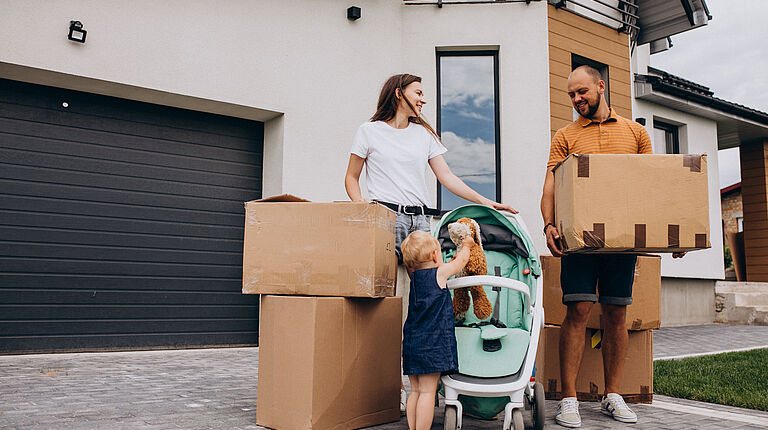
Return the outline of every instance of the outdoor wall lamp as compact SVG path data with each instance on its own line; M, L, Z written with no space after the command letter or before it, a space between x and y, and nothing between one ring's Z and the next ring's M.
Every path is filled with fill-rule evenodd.
M347 9L347 18L350 20L354 21L360 18L361 18L361 8L356 6L352 6Z
M86 35L87 31L83 29L83 24L79 21L70 21L68 37L69 40L81 43L85 43Z

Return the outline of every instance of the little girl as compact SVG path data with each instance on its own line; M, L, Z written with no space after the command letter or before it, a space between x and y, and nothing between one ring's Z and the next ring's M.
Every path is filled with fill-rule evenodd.
M450 262L444 264L439 244L436 238L424 231L414 231L402 243L403 260L411 276L408 314L403 330L403 374L408 375L411 385L411 394L407 400L406 411L409 430L429 430L432 424L437 386L441 374L458 371L458 361L451 296L446 287L447 280L462 270L469 260L470 249L475 243L470 236L465 237L462 248Z

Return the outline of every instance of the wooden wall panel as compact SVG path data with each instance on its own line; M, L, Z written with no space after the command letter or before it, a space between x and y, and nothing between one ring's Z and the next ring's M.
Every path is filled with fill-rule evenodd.
M567 77L571 70L571 55L575 54L608 65L610 98L612 107L621 116L632 118L631 109L631 82L629 40L628 35L615 30L562 9L548 5L548 26L549 47L551 132L553 136L556 130L570 123L573 117L570 100L566 92Z
M742 193L744 221L744 233L747 281L758 282L768 282L768 191L765 186L768 182L768 141L742 144L740 152L741 156Z

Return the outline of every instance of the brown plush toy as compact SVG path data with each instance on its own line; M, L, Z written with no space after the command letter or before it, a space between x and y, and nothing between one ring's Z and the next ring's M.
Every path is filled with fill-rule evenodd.
M457 245L457 253L462 247L462 241L466 235L471 235L476 244L471 248L469 261L465 267L456 277L475 275L487 275L487 264L484 252L482 248L482 241L479 232L479 226L475 220L468 218L462 218L448 225L449 235L453 243ZM483 320L491 316L492 312L492 306L482 286L478 285L454 290L453 307L455 321L463 320L470 305L470 295L471 293L474 312L478 319Z

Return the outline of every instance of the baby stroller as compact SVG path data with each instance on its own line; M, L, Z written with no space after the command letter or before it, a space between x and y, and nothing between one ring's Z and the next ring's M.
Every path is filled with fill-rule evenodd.
M534 429L542 429L544 425L544 391L542 383L531 383L539 337L544 321L541 269L539 258L524 222L518 215L505 215L489 207L478 205L467 205L445 214L435 228L434 235L440 240L444 261L451 260L456 248L448 236L448 225L463 217L471 218L479 223L488 269L488 276L470 276L448 280L448 288L453 289L482 284L493 307L492 317L482 321L477 319L471 307L463 321L456 322L455 333L457 342L459 365L458 373L441 377L445 398L445 411L444 426L446 430L462 429L462 416L464 412L485 418L492 418L504 409L504 430L524 430L524 409L532 410Z

